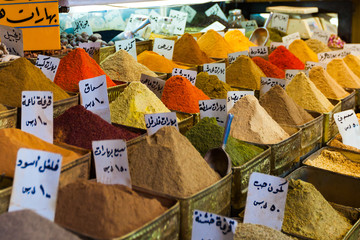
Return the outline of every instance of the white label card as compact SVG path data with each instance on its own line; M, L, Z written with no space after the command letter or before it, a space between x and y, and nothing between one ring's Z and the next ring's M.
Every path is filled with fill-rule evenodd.
M84 49L89 55L91 57L93 57L96 52L98 52L101 46L101 43L99 42L90 42L86 43L79 43L79 47Z
M264 95L267 92L273 87L276 85L278 85L282 87L285 91L286 84L287 86L288 81L284 79L272 78L262 77L261 79L260 92L260 96Z
M0 38L2 43L4 43L8 50L9 54L24 57L23 41L23 37L22 30L18 28L9 27L9 26L0 25Z
M185 12L178 11L174 10L170 10L169 18L173 18L172 24L174 25L174 34L180 34L178 35L184 34L185 29L187 21L187 16L189 15Z
M226 81L226 67L225 63L213 63L209 64L203 64L203 72L208 72L209 75L216 75L219 79L220 80L224 82Z
M271 21L271 27L279 30L283 32L287 32L287 27L289 19L289 15L288 14L284 14L275 12L274 14L273 12L273 17Z
M312 39L316 39L326 44L327 46L328 42L328 41L331 35L332 34L328 32L323 30L318 29L314 29L314 30L311 37Z
M182 6L180 10L182 12L184 12L188 14L187 17L187 22L190 23L191 23L197 12L197 11L193 9L193 8L188 5L184 5L186 6Z
M53 143L53 93L49 91L22 91L21 117L21 131L27 132L36 136L49 143Z
M177 117L175 112L166 112L166 113L146 114L145 115L145 120L148 136L152 135L157 132L157 131L163 127L168 126L173 126L177 128L179 131L178 126Z
M244 223L260 224L261 225L267 226L276 230L281 231L284 216L286 200L288 188L288 184L287 180L282 178L265 174L255 172L250 175L247 198L246 202L244 219Z
M286 36L282 37L283 44L284 43L288 45L290 45L294 40L301 39L299 32L295 32L297 33L290 34Z
M126 26L124 31L131 31L133 30L140 25L140 24L148 19L148 16L140 14L131 14L129 18Z
M255 57L259 57L266 58L267 60L268 54L268 47L266 46L262 46L258 47L250 47L249 50L249 55L251 58Z
M13 185L9 208L9 212L26 209L30 209L34 211L38 214L52 221L54 221L59 181L62 163L62 155L38 150L27 149L25 148L20 148L17 155Z
M144 84L160 99L162 99L161 98L165 84L165 81L161 79L143 74L141 74L140 82Z
M249 52L247 51L239 51L241 52L236 52L228 54L228 58L229 64L232 64L238 57L242 55L249 56Z
M155 32L158 26L158 22L161 17L161 15L155 11L153 10L152 9L149 15L150 21L151 21L150 26L151 24L151 28L154 32L155 29Z
M112 140L92 141L92 148L95 162L96 176L97 182L105 184L119 184L124 185L131 188L131 180L127 152L126 142L123 140L117 139Z
M215 4L207 10L205 12L206 16L216 15L223 19L225 21L227 21L227 19L224 13L218 4Z
M285 79L290 82L296 74L300 72L304 72L307 77L309 77L309 71L307 70L302 70L292 69L288 69L286 70L285 71Z
M342 142L346 145L347 145L360 149L360 134L359 121L355 114L354 110L347 110L342 112L336 113L334 114L334 118L342 138Z
M337 58L343 58L352 53L348 50L336 50L338 51L334 51L328 52L318 53L318 58L320 63L321 62L327 63L331 61L332 59Z
M225 26L219 22L217 21L215 21L215 22L205 28L200 31L201 32L206 32L211 29L215 31L221 31L225 29L227 27Z
M200 116L201 119L207 117L215 117L219 126L225 127L225 124L227 116L227 111L226 106L227 104L226 99L214 99L212 100L200 100L199 102Z
M35 64L35 66L42 70L43 73L52 81L54 81L55 76L60 62L60 59L58 58L42 55L38 55L37 60Z
M136 60L137 60L136 42L135 38L134 37L133 39L129 39L123 40L115 41L115 47L116 51L119 51L121 49L125 50L127 52Z
M179 75L184 77L188 79L192 84L193 85L195 86L197 74L197 71L191 70L187 70L178 68L174 68L172 72L172 76Z
M249 21L245 21L241 22L241 25L244 29L245 27L245 32L247 32L254 31L257 27L258 29L258 26L256 20L251 20Z
M227 94L227 111L228 111L233 107L235 103L243 97L247 95L253 95L254 97L254 91L228 91Z
M356 56L360 55L360 44L351 44L345 43L344 46L344 48L342 49L347 50L352 52L350 53Z
M226 217L207 212L201 211L195 209L193 213L192 235L191 240L201 240L199 239L207 240L233 240L235 235L235 231L238 224L236 220Z
M89 36L93 34L92 28L91 27L89 23L89 20L87 16L86 16L79 18L72 22L73 30L74 30L74 34L83 34L81 33L86 32Z
M103 75L98 77L83 80L79 82L80 100L82 105L88 110L98 115L106 121L111 123L109 104L107 89L106 77L107 76Z
M172 60L174 48L174 45L175 41L171 40L163 39L159 38L155 38L153 46L153 51L163 56L168 59Z
M324 68L326 71L326 68L327 64L323 62L317 62L307 61L305 65L305 70L311 71L310 70L315 66L320 66Z
M280 46L285 46L283 47L288 48L288 45L282 42L271 42L270 45L270 51L274 51L276 48Z

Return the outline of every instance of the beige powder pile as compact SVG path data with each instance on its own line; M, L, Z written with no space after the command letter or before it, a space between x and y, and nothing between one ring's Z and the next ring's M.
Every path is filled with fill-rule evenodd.
M356 76L346 64L343 59L336 58L336 59L331 60L327 65L327 71L331 77L332 76L342 87L347 88L360 88L360 80L358 76Z
M259 103L255 96L247 95L236 102L233 108L228 112L233 114L234 116L230 134L235 138L245 141L258 143L263 144L275 144L280 142L290 137L281 127L266 111Z
M324 43L319 40L315 39L309 39L305 41L307 45L310 49L316 53L329 52L332 50Z
M360 78L360 59L357 57L351 54L349 55L348 55L344 58L343 59L347 65L353 72L356 76Z

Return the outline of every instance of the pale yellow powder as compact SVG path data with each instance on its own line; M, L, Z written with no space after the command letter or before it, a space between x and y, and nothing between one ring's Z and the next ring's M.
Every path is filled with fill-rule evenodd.
M147 114L157 113L170 112L157 96L143 84L139 82L131 82L127 88L121 93L116 100L111 103L110 102L111 121L120 124L138 128L146 129L144 115Z
M305 109L314 111L322 113L326 113L331 111L334 107L330 102L315 85L310 79L306 77L305 73L299 72L291 81L287 86L286 89L287 94L299 105Z
M359 77L356 76L346 64L343 59L336 58L336 59L331 60L327 65L327 71L331 77L332 76L342 87L347 88L360 88L360 81Z
M348 55L343 59L347 65L353 72L356 76L360 78L360 60L359 58L355 56L350 54L351 55Z

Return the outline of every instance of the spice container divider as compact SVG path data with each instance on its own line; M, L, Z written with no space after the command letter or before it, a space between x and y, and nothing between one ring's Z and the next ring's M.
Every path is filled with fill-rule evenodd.
M333 137L330 141L328 141L326 145L329 149L333 149L336 150L341 153L346 157L354 161L359 162L360 162L360 150L357 152L352 150L336 147L330 145L332 141L333 141L341 134L337 134L337 135Z
M17 115L17 109L15 108L6 106L8 110L7 110L0 112L0 129L7 128L15 128L17 125L18 116Z
M355 110L356 104L356 91L354 90L347 90L350 94L346 97L342 99L341 100L341 111L343 111L351 109Z
M157 77L163 80L167 80L168 78L167 77L167 73L155 72L158 76Z
M194 126L194 116L192 114L181 112L176 112L176 114L177 118L181 121L178 124L180 133L184 135L189 130Z
M360 89L356 88L345 88L345 90L349 92L351 91L355 91L355 108L358 112L360 109Z
M271 148L268 146L260 145L252 143L248 143L254 145L255 145L265 150L264 151L250 160L244 164L240 166L232 167L233 173L232 185L231 194L231 200L232 212L238 212L245 207L246 201L248 184L250 176L252 172L257 172L267 174L271 174Z
M341 111L341 102L342 101L329 99L329 100L334 106L334 107L330 112L326 113L324 113L323 124L323 144L325 144L334 136L338 133L338 129L336 125L335 121L333 117L333 114Z
M137 41L136 44L137 55L138 55L145 51L152 51L153 47L153 40L146 40L144 41Z
M64 143L54 142L54 144L58 146L77 153L82 155L81 157L63 166L62 166L59 183L59 187L64 186L78 179L89 179L90 173L90 157L91 159L90 151L82 148L80 148L70 145ZM12 189L12 179L5 177L2 181L6 180L6 187L2 189L0 187L0 214L6 212L7 212L9 206ZM0 180L0 185L2 185L1 179Z

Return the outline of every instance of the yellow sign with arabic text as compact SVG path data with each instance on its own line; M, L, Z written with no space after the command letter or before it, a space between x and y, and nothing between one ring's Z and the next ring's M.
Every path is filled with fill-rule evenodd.
M59 24L58 1L44 0L0 0L0 25L4 25L22 29L23 34L24 50L47 50L60 49L60 29Z

